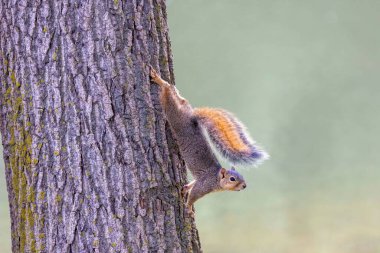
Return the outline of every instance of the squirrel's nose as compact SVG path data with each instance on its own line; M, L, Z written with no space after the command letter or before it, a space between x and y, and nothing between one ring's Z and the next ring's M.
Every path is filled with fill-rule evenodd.
M247 185L245 183L242 185L243 189L245 189Z

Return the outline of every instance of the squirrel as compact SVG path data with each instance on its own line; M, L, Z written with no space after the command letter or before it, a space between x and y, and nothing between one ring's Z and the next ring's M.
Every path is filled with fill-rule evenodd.
M163 80L157 72L150 66L150 74L152 81L160 86L160 102L169 125L178 143L179 149L187 167L193 175L194 180L183 187L182 193L185 198L187 210L189 214L194 215L193 203L208 193L227 190L232 191L239 191L246 188L247 185L242 175L237 172L234 167L228 170L221 166L212 150L208 140L209 138L220 153L231 162L237 164L251 164L256 165L262 161L269 158L269 155L252 141L245 130L245 126L235 117L231 113L221 109L205 108L195 108L194 110L187 100L180 96L179 92L174 86Z

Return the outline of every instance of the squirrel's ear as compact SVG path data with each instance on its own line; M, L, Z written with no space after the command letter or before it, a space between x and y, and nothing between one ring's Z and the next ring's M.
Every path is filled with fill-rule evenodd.
M221 168L219 172L220 178L224 178L226 173L226 169L225 168Z
M236 171L235 167L233 166L232 165L231 170Z

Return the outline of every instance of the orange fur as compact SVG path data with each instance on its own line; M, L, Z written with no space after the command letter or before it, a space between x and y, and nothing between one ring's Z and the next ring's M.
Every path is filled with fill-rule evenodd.
M201 117L204 117L211 120L213 125L221 135L220 137L222 141L227 146L231 146L233 150L240 152L244 152L249 151L249 147L241 140L238 129L234 125L228 118L224 117L222 113L216 109L206 108L199 108L194 110L195 114Z

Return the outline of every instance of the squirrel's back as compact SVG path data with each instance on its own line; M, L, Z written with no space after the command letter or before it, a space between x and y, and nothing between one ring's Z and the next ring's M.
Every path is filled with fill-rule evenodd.
M231 113L221 109L207 108L194 108L194 114L203 127L204 126L210 138L220 153L232 162L237 163L241 163L256 164L263 160L267 159L269 157L267 153L257 146L251 139L245 129L245 126L234 116Z

